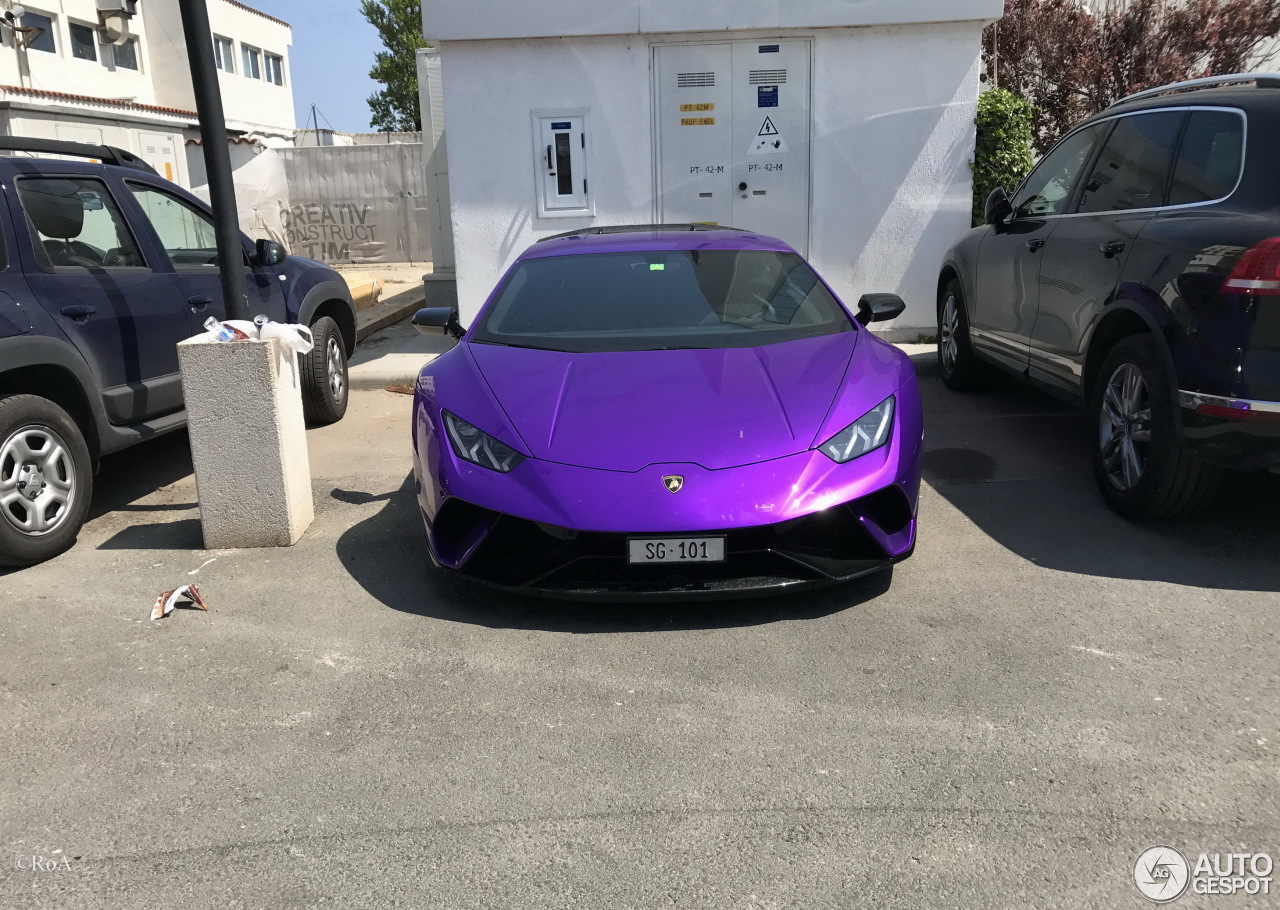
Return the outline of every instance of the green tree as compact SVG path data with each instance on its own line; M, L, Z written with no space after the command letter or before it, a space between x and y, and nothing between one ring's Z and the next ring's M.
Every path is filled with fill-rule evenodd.
M377 53L369 76L386 87L369 97L372 124L380 132L416 131L421 129L421 113L418 89L416 49L427 46L423 36L423 25L420 0L361 0L361 13L377 30L386 49Z
M1029 103L1011 92L996 87L981 92L978 102L975 160L971 165L974 177L973 222L975 226L984 224L984 202L992 190L1000 186L1012 193L1030 171L1033 162L1031 149L1034 136L1035 110Z

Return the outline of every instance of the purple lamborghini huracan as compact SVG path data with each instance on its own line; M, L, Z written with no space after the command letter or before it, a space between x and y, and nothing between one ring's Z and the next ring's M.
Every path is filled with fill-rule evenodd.
M922 445L922 415L916 378L907 356L862 327L901 314L904 303L892 294L863 296L855 319L799 254L777 239L726 228L664 225L590 229L545 239L524 252L510 268L467 331L452 308L423 308L412 320L422 332L453 335L459 343L421 370L414 397L414 475L432 560L447 571L512 591L575 599L685 598L785 591L867 575L907 558L914 548Z

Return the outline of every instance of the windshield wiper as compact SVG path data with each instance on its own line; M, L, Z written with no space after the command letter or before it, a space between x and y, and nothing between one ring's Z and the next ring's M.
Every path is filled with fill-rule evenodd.
M565 352L564 349L545 347L540 345L522 344L478 339L470 343L497 346L501 346L513 348L550 351L559 352Z

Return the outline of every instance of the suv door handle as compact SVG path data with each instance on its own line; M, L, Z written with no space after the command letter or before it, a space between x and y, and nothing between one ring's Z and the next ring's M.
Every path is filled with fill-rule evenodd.
M64 316L74 320L83 321L96 314L96 308L89 305L69 305L61 308L60 312Z
M1026 241L1026 248L1033 253L1037 252L1045 246L1045 241L1042 239L1034 239Z
M205 310L212 303L212 299L206 296L198 295L189 297L187 301L191 307L192 312L199 312Z
M1103 242L1097 249L1109 259L1123 252L1126 248L1126 243L1122 241Z

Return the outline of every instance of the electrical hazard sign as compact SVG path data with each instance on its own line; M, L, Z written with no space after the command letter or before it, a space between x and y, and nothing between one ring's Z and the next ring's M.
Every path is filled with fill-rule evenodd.
M790 149L787 143L773 122L771 117L766 116L755 138L746 153L750 156L788 153Z

